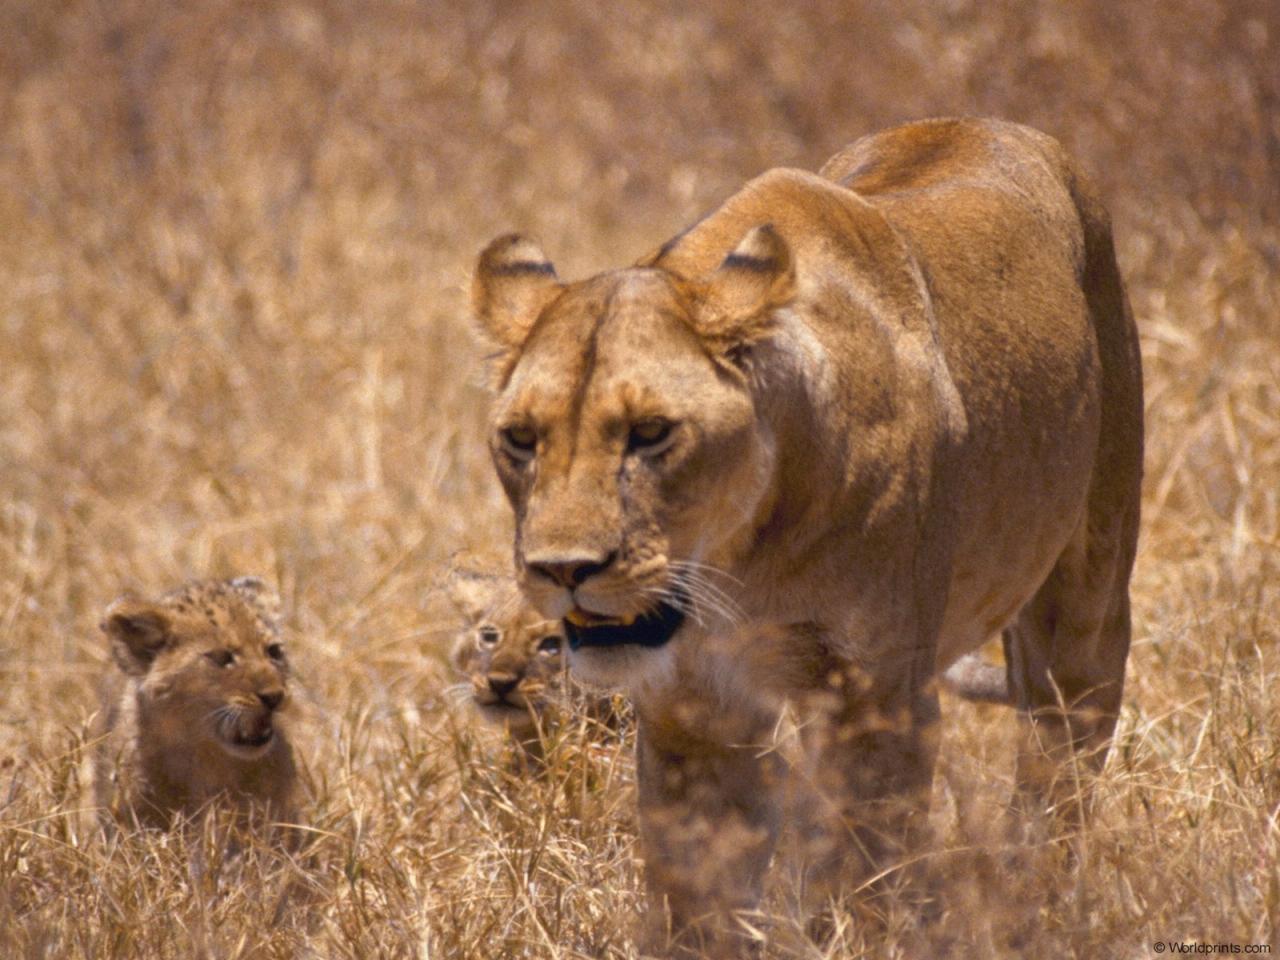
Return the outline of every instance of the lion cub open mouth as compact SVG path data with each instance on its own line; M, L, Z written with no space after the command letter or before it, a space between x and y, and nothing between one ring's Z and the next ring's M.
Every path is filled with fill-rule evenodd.
M663 646L672 638L685 619L685 612L671 603L663 602L653 610L639 616L616 618L606 617L575 608L565 616L565 631L571 650L577 650L586 647L610 647L630 644L651 647Z
M267 713L260 717L240 720L233 719L220 725L219 732L221 745L230 755L243 759L253 759L263 755L275 739L275 730L272 715Z

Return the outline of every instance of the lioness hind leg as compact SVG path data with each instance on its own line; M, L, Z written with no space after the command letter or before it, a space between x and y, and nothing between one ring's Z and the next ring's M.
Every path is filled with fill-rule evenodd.
M1016 766L1017 791L1029 810L1048 809L1076 823L1088 813L1087 778L1102 769L1121 703L1131 627L1128 587L1136 529L1136 508L1122 515L1109 532L1084 522L1042 586L1003 635L1010 694L1021 715L1024 728Z
M1108 216L1089 181L1064 160L1066 180L1081 220L1085 255L1083 289L1098 351L1099 436L1087 499L1077 528L1045 582L1003 635L1011 699L1023 715L1025 736L1016 769L1021 796L1033 797L1070 816L1087 813L1087 795L1078 790L1080 773L1096 772L1102 766L1119 711L1131 631L1128 585L1135 555L1139 520L1143 441L1142 377L1137 332L1116 262ZM1064 806L1071 796L1079 801Z

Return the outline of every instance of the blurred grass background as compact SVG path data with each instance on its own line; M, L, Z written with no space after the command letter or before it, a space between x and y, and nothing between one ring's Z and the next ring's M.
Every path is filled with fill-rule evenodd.
M1280 553L1280 11L1274 0L1170 0L1157 4L993 0L650 3L211 0L3 0L0 4L0 941L13 956L635 956L624 918L637 903L627 753L565 739L562 784L519 782L441 701L440 615L430 592L441 561L458 547L507 537L509 523L482 446L485 398L464 292L475 253L492 235L514 228L534 233L568 278L631 262L770 165L816 166L855 137L908 118L983 113L1029 123L1058 137L1093 172L1109 201L1145 349L1149 432L1144 530L1135 582L1136 628L1128 702L1089 859L1073 879L1036 851L1019 860L970 834L1008 792L1007 715L953 704L937 803L941 843L970 850L937 937L987 956L1146 956L1153 939L1274 942L1280 929L1280 723L1276 703ZM180 867L182 843L106 851L72 825L79 745L105 655L95 623L124 587L158 592L187 577L257 572L281 587L305 691L299 712L316 737L318 852L306 868L281 859L216 896ZM898 939L849 930L830 955L897 955ZM309 883L309 908L261 914L274 886ZM771 952L819 956L775 921ZM1031 912L1000 912L1015 887Z

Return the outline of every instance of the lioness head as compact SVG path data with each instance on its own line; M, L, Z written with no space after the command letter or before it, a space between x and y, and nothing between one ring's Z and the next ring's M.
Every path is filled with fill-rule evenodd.
M788 247L770 225L751 230L708 276L686 278L658 268L634 268L608 273L578 283L562 284L540 250L529 240L512 235L495 240L480 257L473 288L473 307L483 331L499 346L490 446L495 466L516 514L516 565L523 590L545 616L565 620L574 671L591 683L622 683L693 620L704 621L725 610L720 587L705 571L729 565L771 498L774 440L757 415L752 388L751 349L771 333L776 314L793 296L794 274Z
M245 576L234 580L195 582L151 602L129 594L112 603L101 624L117 666L130 678L137 695L139 732L156 750L177 745L193 752L205 744L214 744L233 759L249 761L265 756L279 740L276 723L278 712L285 706L288 663L277 625L276 600L261 580Z
M542 713L550 695L561 689L564 670L565 643L561 622L547 619L529 606L519 593L509 573L458 568L452 571L446 588L459 616L451 657L453 666L469 685L473 703L484 718L504 724L516 737L535 733L535 716Z

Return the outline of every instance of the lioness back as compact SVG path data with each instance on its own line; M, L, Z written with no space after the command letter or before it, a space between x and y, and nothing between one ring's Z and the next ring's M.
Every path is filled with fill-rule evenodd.
M1143 443L1141 362L1136 328L1117 268L1109 216L1093 185L1054 139L1028 127L1000 121L937 120L914 124L864 138L829 160L820 173L853 190L890 219L926 266L924 280L935 303L939 340L968 421L969 439L960 469L972 477L962 490L961 516L975 517L956 548L957 601L948 606L938 658L944 665L1009 623L1061 555L1044 547L1064 518L1074 543L1065 543L1076 575L1091 562L1120 569L1126 582L1133 560ZM1064 610L1086 631L1097 629L1119 597L1106 588ZM1091 533L1080 527L1090 513L1096 518ZM1097 560L1083 557L1088 537Z
M129 594L111 604L102 622L115 668L104 681L103 707L99 715L93 780L97 805L112 820L131 825L168 826L178 814L191 816L212 802L226 802L245 810L256 806L272 819L293 818L297 777L292 749L280 714L287 705L288 664L277 621L277 601L260 579L244 577L230 580L195 581L150 602Z
M995 120L943 119L913 123L860 139L832 158L814 175L781 169L763 174L648 262L683 276L708 275L742 234L764 220L774 223L800 261L851 263L857 273L847 278L854 298L901 325L881 343L837 306L809 318L809 327L826 353L843 355L828 401L837 407L892 403L856 381L876 378L893 350L899 364L931 368L921 408L934 407L940 459L951 458L941 472L955 532L949 597L936 660L945 667L1007 625L1041 583L1079 527L1082 504L1109 515L1133 514L1104 548L1114 553L1136 534L1136 503L1142 456L1141 368L1136 330L1115 264L1109 217L1091 185L1054 139L1024 126ZM816 297L831 297L832 287L822 275L796 280ZM855 423L875 411L853 409ZM819 177L846 189L832 191ZM906 378L891 388L904 394Z

